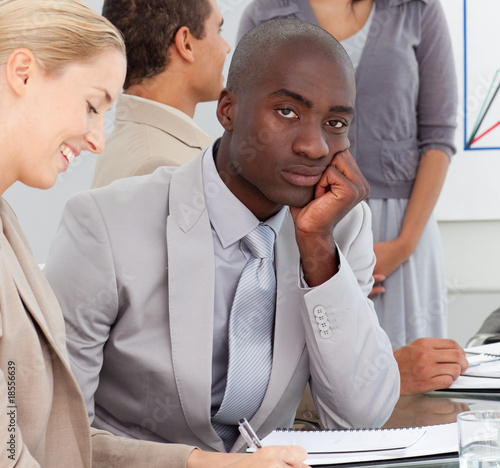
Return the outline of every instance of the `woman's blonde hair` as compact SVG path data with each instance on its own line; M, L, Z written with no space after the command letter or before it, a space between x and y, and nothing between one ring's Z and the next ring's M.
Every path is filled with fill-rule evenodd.
M66 65L75 62L85 62L107 49L114 48L125 55L125 46L121 35L118 31L110 22L79 0L0 0L0 65L5 64L10 53L16 49L23 48L29 49L35 56L40 66L48 72L56 72Z

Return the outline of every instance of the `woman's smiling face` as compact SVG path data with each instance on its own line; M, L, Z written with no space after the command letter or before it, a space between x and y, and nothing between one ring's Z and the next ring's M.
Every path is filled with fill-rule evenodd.
M103 116L112 106L119 94L125 77L126 63L124 55L115 49L111 48L104 51L89 61L67 65L61 71L54 73L45 73L36 62L31 65L35 68L27 79L25 93L19 100L22 107L17 115L25 116L24 122L17 120L17 128L25 127L25 138L19 142L19 151L11 168L16 174L16 179L29 186L43 189L51 187L55 183L58 174L66 170L70 162L84 150L99 153L104 149L104 133Z

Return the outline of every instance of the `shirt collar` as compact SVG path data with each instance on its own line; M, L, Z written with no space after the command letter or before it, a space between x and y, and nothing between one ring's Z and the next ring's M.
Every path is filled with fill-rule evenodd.
M224 249L241 239L255 228L260 222L255 216L228 188L222 180L216 168L213 155L214 142L205 152L203 156L202 169L203 184L207 209L212 226L220 241ZM275 231L277 237L286 213L288 208L284 206L280 211L264 222Z

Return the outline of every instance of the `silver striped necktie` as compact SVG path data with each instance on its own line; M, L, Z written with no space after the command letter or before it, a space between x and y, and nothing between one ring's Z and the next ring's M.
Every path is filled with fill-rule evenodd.
M255 229L245 236L242 240L249 249L252 256L245 266L238 283L230 315L228 336L229 350L227 381L224 397L218 412L213 418L214 427L224 441L225 447L229 451L238 436L237 422L240 418L245 417L250 420L260 406L267 388L272 364L272 347L276 298L276 278L273 263L273 257L275 234L272 228L264 224L259 224Z

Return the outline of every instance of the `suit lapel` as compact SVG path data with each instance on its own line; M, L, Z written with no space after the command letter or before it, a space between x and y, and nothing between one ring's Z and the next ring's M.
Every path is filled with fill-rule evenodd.
M212 233L204 197L200 154L194 161L178 169L172 177L169 196L169 214L167 222L169 284L169 313L175 378L187 424L198 438L217 450L224 450L221 440L211 425L209 410L211 403L211 387L214 287L214 255ZM274 342L273 363L269 384L262 405L252 419L252 423L258 430L278 404L295 372L304 349L305 343L302 319L297 311L297 303L302 300L297 288L297 274L299 259L291 216L287 212L276 243L277 301ZM243 446L244 440L240 437L233 448L238 449Z
M274 408L284 392L296 369L296 365L300 359L305 345L304 326L300 313L301 309L298 305L303 302L302 295L298 288L299 253L295 240L294 224L288 211L279 234L276 249L276 267L278 283L273 362L271 378L267 393L271 395L273 399L270 409Z
M179 169L172 177L169 195L169 214L167 222L169 313L172 353L175 377L186 422L199 439L218 450L223 450L222 441L210 423L212 353L214 302L214 255L212 233L204 198L201 163L202 159L201 154L195 160Z
M27 310L38 325L45 335L48 341L53 342L47 321L28 281L29 278L33 278L36 282L36 274L33 270L39 268L26 245L26 241L10 222L13 215L4 216L4 220L2 227L8 243L2 250L2 254L6 259L9 265L9 269L19 294Z

